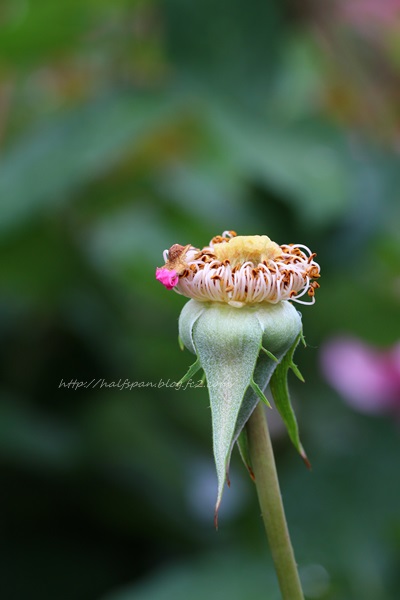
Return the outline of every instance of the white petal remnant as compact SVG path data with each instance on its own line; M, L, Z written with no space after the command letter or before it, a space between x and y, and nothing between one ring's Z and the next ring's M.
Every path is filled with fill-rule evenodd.
M201 301L224 302L238 308L247 304L255 304L266 302L275 304L283 300L290 300L305 304L314 303L315 289L319 287L317 280L320 276L320 268L314 259L316 255L305 246L298 244L278 245L266 236L238 236L231 230L211 239L209 246L200 250L190 245L185 246L175 245L163 254L166 262L163 268L169 271L175 271L179 277L174 288L179 294ZM305 302L299 299L307 293L312 302Z

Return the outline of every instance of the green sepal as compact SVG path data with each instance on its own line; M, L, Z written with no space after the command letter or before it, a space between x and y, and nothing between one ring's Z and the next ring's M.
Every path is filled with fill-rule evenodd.
M305 381L305 380L302 374L295 363L292 362L290 365L290 368L292 371L301 382L304 383Z
M224 305L220 306L212 305L195 321L192 337L196 351L206 375L211 407L213 430L213 446L218 482L217 502L215 512L215 521L217 525L217 517L225 482L229 481L228 474L231 451L234 443L248 418L248 410L242 411L245 394L251 383L262 341L263 331L253 311L247 311Z
M268 400L260 388L254 380L251 380L250 385L253 390L260 400L265 404L271 409L272 409L272 407Z
M207 308L207 303L203 302L197 302L193 300L186 303L181 312L179 319L179 337L186 348L194 354L197 354L193 340L193 330L196 322Z
M271 352L262 346L261 345L261 350L265 353L266 353L269 358L271 358L274 362L278 363L279 361L279 359Z
M228 472L232 449L260 398L265 401L264 392L277 365L287 352L301 331L301 316L290 302L284 301L275 304L267 303L256 305L247 305L239 308L218 302L201 302L191 299L183 308L179 321L179 334L186 347L198 357L206 376L209 395L212 420L213 446L218 482L217 499L215 513L215 524L217 524L217 517L225 482L229 483ZM261 351L261 347L269 349L267 353Z
M178 386L180 386L187 382L193 376L198 372L201 367L200 361L197 357L197 360L191 365L186 373L181 379L178 383Z
M237 440L237 444L241 458L252 480L255 481L254 473L252 467L248 441L247 429L243 427L243 429L239 435Z
M296 339L294 343L275 370L270 380L270 388L277 408L286 426L290 439L302 458L308 468L312 468L300 440L298 426L295 414L291 404L287 381L288 370L291 369L296 373L295 369L300 373L293 362L293 354L302 336L301 333Z

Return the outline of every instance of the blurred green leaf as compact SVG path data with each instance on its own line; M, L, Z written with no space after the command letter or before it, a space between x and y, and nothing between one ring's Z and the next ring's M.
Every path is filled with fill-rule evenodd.
M97 101L62 117L50 124L42 125L24 139L20 139L3 157L0 168L0 195L2 202L0 217L0 232L19 225L32 217L59 206L71 199L71 192L84 185L94 178L106 175L116 164L127 150L136 148L150 134L156 131L178 111L179 102L175 102L167 95L150 96L126 94Z
M36 411L16 398L10 398L2 394L0 400L0 455L15 464L38 469L68 470L75 467L80 453L81 439L74 427L70 427L64 422L43 414L41 415Z
M34 61L55 54L80 42L89 28L95 27L105 12L109 3L105 0L71 0L55 3L51 0L35 0L31 2L23 0L3 0L1 9L2 25L0 36L0 53L3 59L13 60L23 64L30 64ZM127 4L125 0L115 0L112 5L122 7ZM132 5L139 4L138 0L133 0Z
M197 3L188 3L183 0L168 0L162 4L166 27L166 46L173 61L185 80L191 83L197 89L205 84L214 90L219 89L231 97L244 100L250 105L258 105L263 102L265 91L270 84L270 77L276 66L280 48L283 40L281 36L284 22L282 4L276 0L271 0L267 3L262 0L255 0L250 4L245 0L221 0L217 3L207 0Z
M106 595L102 600L185 600L189 599L194 600L219 600L223 597L232 600L260 600L264 598L271 600L278 600L280 595L270 562L255 557L244 553L236 554L225 550L223 554L205 556L199 560L172 565L159 572L151 579L122 591Z
M266 121L257 124L242 113L218 110L216 104L211 111L210 118L216 132L224 141L226 153L234 166L247 180L254 180L280 193L299 219L310 227L315 226L326 227L341 217L348 208L352 195L354 182L351 165L352 159L344 138L337 132L327 132L317 127L303 128L283 126L279 128L276 124Z

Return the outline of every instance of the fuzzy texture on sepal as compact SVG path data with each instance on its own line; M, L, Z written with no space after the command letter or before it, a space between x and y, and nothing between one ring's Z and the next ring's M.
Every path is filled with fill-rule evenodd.
M219 302L207 303L190 300L185 306L181 314L179 325L179 334L186 347L197 355L206 376L211 405L214 455L216 465L218 484L216 515L221 501L224 485L228 478L229 463L233 446L259 400L259 395L254 392L254 382L261 391L265 390L278 363L291 347L301 331L301 317L292 304L286 301L275 304L267 303L236 308ZM262 347L268 350L268 354L261 351Z

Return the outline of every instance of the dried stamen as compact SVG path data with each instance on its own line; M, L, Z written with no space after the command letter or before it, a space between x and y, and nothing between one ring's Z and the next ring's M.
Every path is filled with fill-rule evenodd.
M312 280L320 277L320 267L314 260L316 254L311 252L308 247L299 244L279 245L273 242L266 236L238 236L231 230L211 239L209 246L199 250L190 245L184 246L176 244L164 252L165 266L157 271L157 278L169 288L173 287L179 293L196 300L224 302L236 307L264 302L277 303L284 299L307 304L299 298L307 293L313 304L315 300L314 295L319 284Z

